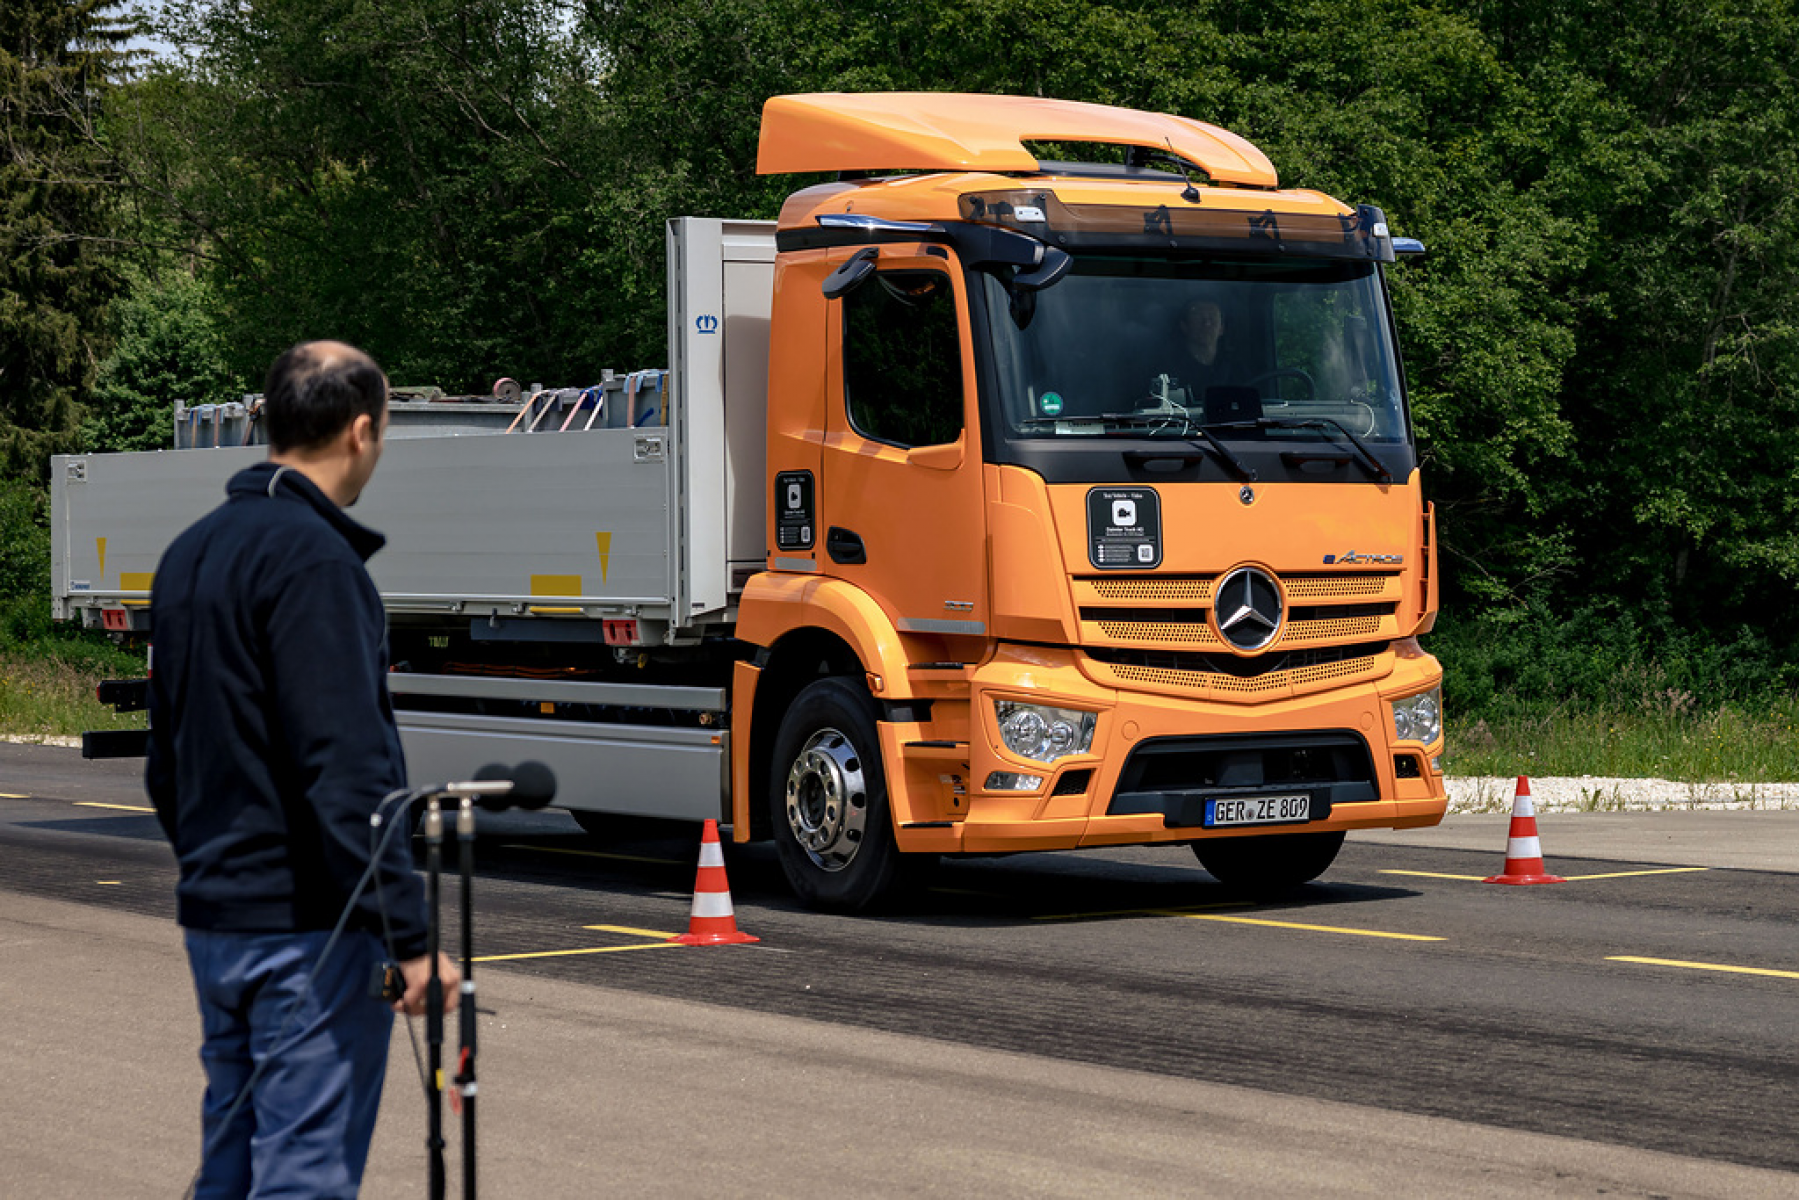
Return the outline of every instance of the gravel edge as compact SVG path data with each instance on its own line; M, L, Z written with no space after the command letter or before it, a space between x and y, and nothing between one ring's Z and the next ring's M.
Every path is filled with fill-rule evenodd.
M1683 810L1799 810L1799 782L1759 783L1732 781L1693 783L1661 779L1580 776L1532 778L1528 780L1535 812L1637 812ZM1518 777L1450 777L1446 779L1450 814L1509 812L1513 805Z

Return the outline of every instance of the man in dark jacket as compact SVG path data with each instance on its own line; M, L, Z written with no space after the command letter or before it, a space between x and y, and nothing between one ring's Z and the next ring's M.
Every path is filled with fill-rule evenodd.
M264 389L270 458L230 479L226 502L175 539L158 566L151 601L155 643L147 787L179 862L178 908L202 1015L207 1086L199 1196L353 1196L359 1188L382 1088L393 1011L422 1012L429 971L424 904L404 828L377 847L371 819L383 797L406 783L402 751L386 686L385 612L364 563L385 541L341 511L357 499L378 463L387 419L387 380L368 355L338 342L294 346L274 363ZM388 954L401 961L405 995L390 1008L371 995L371 980ZM454 1006L458 973L448 959L439 959L447 1006ZM379 833L408 817L390 808ZM334 942L331 932L348 905L348 923Z

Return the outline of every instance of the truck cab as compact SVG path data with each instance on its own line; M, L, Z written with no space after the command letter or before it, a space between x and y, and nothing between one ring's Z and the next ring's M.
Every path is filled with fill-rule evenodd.
M777 223L767 442L769 560L743 593L736 632L756 652L735 667L734 703L755 731L734 744L736 836L773 835L795 888L815 903L856 908L902 879L921 855L1188 842L1211 873L1234 884L1278 887L1321 873L1350 828L1432 825L1443 815L1439 665L1419 645L1436 611L1433 517L1424 501L1384 274L1400 249L1379 210L1280 186L1273 165L1245 140L1185 118L1032 98L937 95L778 96L764 109L760 170L840 174L788 198ZM1038 148L1115 149L1096 162L1039 158Z

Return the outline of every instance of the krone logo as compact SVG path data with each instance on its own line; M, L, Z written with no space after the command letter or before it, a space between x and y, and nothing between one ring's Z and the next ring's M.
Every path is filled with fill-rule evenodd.
M1242 567L1227 574L1218 585L1213 607L1213 619L1219 635L1238 652L1250 653L1264 649L1276 639L1283 623L1284 611L1280 589L1273 577L1258 568Z

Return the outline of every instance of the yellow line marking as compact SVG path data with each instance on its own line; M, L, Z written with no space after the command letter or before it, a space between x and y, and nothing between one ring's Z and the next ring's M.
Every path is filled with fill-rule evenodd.
M28 794L22 794L0 793L0 799L26 799L33 798Z
M1034 921L1061 921L1139 916L1170 917L1188 916L1222 909L1245 908L1253 907L1253 901L1227 901L1217 903L1176 908L1147 908L1033 916Z
M476 962L490 962L630 951L650 949L680 947L681 943L665 942L646 943L590 948L480 956L472 960Z
M103 880L95 882L97 886L122 886L122 881L112 880Z
M1607 956L1607 961L1681 968L1799 980L1799 971L1792 971L1701 962L1630 956Z
M1205 914L1181 914L1191 919L1235 923L1310 931L1334 933L1398 940L1437 942L1448 940L1442 937L1342 927L1286 922L1258 918Z
M1390 875L1473 881L1483 881L1486 876L1390 869L1383 869L1378 873Z
M666 940L680 935L666 931L651 930L633 927L600 924L596 925L584 926L583 928L589 930L618 933L624 935Z
M146 813L155 813L154 807L96 802L73 802L78 806Z
M1567 881L1602 879L1636 876L1661 875L1666 874L1704 872L1710 869L1706 867L1681 867L1675 868L1651 869L1598 874L1570 876L1564 877Z
M683 865L683 860L557 847L520 844L505 844L503 848L538 852L667 865Z

